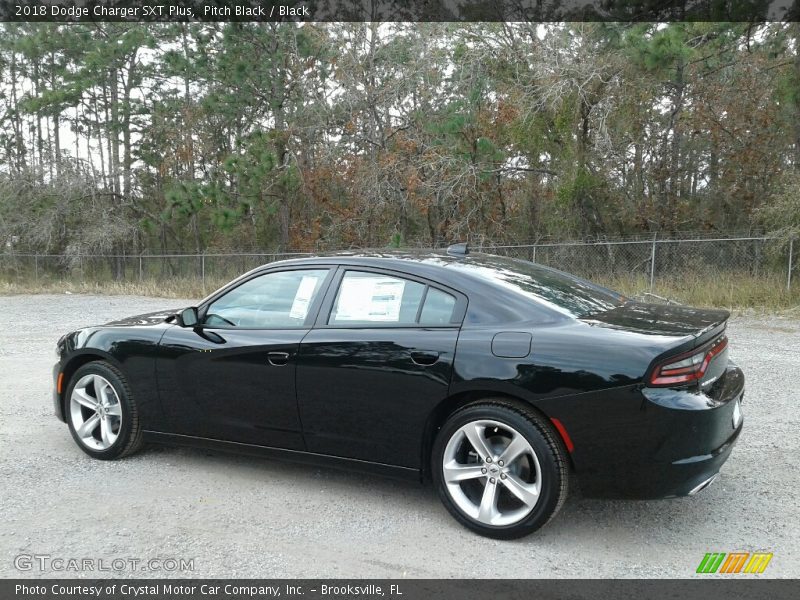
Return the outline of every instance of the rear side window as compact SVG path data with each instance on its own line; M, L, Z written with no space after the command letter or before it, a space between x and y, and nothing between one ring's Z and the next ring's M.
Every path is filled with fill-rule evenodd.
M429 288L426 297L420 317L420 324L425 325L446 325L451 324L456 303L456 298L450 294L434 288Z
M521 260L495 256L484 255L476 259L453 263L453 268L465 271L513 292L538 301L563 313L579 318L609 310L622 305L627 300L622 295L586 280L545 266Z
M328 323L332 325L350 326L355 325L413 325L443 326L451 324L456 299L451 295L418 282L378 273L353 271L347 271L342 279Z

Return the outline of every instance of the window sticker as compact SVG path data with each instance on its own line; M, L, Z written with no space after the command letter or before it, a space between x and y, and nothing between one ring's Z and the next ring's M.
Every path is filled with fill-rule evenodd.
M336 321L398 322L400 317L400 311L405 285L405 281L392 278L360 278L343 278L340 290L336 316Z
M298 288L289 314L290 318L305 320L308 313L309 307L319 278L315 276L303 276Z

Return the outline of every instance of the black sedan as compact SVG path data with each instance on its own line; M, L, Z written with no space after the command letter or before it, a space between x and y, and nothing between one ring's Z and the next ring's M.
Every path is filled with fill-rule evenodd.
M438 253L344 255L283 261L254 269L181 313L150 314L72 332L59 339L55 369L55 411L82 450L96 459L114 459L130 455L146 441L191 445L359 468L433 481L447 509L461 523L479 533L498 538L516 538L538 529L554 516L566 498L571 472L579 479L583 495L646 498L692 495L716 478L742 428L743 373L729 359L725 311L638 303L577 277L525 261L469 252L463 244Z

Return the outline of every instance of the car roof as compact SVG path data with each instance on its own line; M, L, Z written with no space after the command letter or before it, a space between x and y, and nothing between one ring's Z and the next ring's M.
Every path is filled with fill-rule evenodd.
M425 278L431 278L443 284L458 287L458 283L467 285L476 278L465 272L445 269L455 263L465 263L491 267L490 262L503 257L480 253L470 253L466 255L453 255L444 251L430 250L383 250L379 251L346 251L322 255L293 258L263 265L262 269L269 269L277 266L308 265L326 265L333 264L347 266L363 266L393 270ZM443 275L447 281L443 280Z
M469 300L468 321L478 324L522 322L534 319L540 322L564 319L564 315L530 298L514 293L469 269L451 268L458 265L471 265L493 269L500 267L510 269L519 264L519 260L485 253L451 254L444 251L430 250L388 250L384 251L357 251L336 253L325 255L294 258L267 264L256 270L264 270L286 266L333 265L380 268L419 277L465 294ZM553 271L548 267L536 265L544 271Z

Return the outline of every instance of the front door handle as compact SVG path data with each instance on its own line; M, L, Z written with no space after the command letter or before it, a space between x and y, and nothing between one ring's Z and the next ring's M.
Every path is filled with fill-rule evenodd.
M287 364L289 357L289 353L285 352L273 351L275 352L269 352L267 357L270 365L277 366L283 366Z
M440 356L440 352L430 351L411 351L411 360L416 364L423 366L429 366L435 364Z

